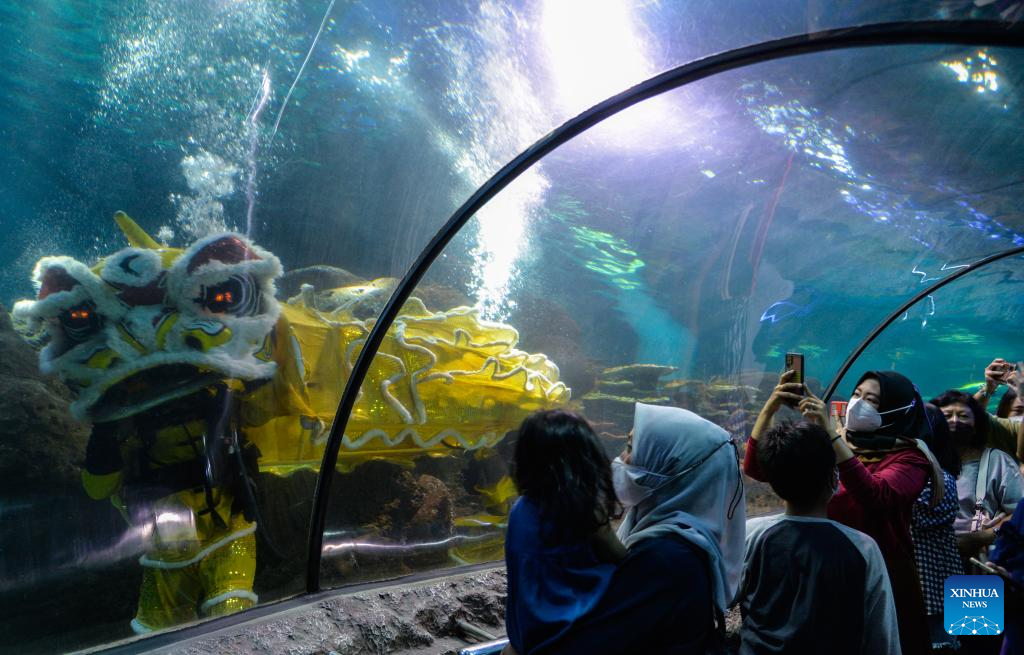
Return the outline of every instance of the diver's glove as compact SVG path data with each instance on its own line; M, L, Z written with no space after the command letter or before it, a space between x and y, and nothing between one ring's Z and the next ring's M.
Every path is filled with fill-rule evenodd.
M97 476L111 474L122 470L124 465L117 431L111 427L111 424L103 423L95 425L86 448L85 468L90 473Z

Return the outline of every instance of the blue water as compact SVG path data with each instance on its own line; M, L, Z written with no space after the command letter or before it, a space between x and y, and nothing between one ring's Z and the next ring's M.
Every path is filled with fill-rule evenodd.
M286 269L331 264L367 279L401 276L450 214L500 167L555 127L604 98L663 70L723 50L793 34L883 20L998 17L967 2L770 3L677 3L465 0L386 3L279 0L132 1L0 1L0 196L0 305L34 296L32 269L41 257L64 254L90 264L126 245L110 217L123 209L156 238L178 248L216 231L238 230L280 257ZM808 55L723 73L628 110L555 151L495 198L454 240L425 280L519 330L521 349L550 354L579 403L598 386L602 369L636 363L672 366L671 380L691 379L738 389L769 387L787 351L801 351L816 389L829 383L853 348L905 300L984 256L1024 243L1021 164L1024 55L1020 50L932 45L877 48ZM895 369L910 375L926 397L979 380L991 358L1024 359L1019 343L1023 273L1017 256L954 283L907 310L858 361L836 391L841 398L864 369ZM68 637L62 648L124 636L121 616Z

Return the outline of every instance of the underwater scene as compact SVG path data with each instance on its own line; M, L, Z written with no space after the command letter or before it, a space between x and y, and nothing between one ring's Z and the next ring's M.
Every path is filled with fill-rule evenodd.
M919 43L810 52L724 71L646 100L604 120L545 156L486 203L441 251L392 322L346 417L336 415L345 385L381 312L419 255L456 209L505 164L579 112L663 71L725 50L820 30L884 21L1018 21L1014 2L776 2L764 15L751 3L543 0L380 3L300 0L131 1L41 0L0 3L0 130L6 147L0 151L0 515L0 653L54 653L91 649L296 596L309 590L308 554L315 493L330 475L316 586L323 589L502 560L505 522L517 492L508 471L519 423L533 410L565 406L587 416L611 458L622 451L637 402L685 407L724 427L742 446L789 353L802 353L809 390L846 400L864 370L893 369L910 376L926 399L952 387L974 391L994 357L1020 362L1024 271L1019 253L974 270L902 310L841 376L843 364L880 323L929 286L985 258L1024 244L1024 51L1020 47ZM779 511L781 504L766 485L747 479L747 516ZM322 471L325 448L342 420L337 466Z

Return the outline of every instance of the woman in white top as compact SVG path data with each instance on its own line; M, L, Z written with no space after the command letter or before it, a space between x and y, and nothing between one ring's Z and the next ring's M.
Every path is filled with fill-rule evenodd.
M963 558L984 556L995 539L995 529L1010 518L1024 494L1024 482L1015 459L1001 450L986 447L988 425L983 408L973 397L958 391L947 391L932 401L945 415L962 463L961 472L956 481L960 508L953 526Z

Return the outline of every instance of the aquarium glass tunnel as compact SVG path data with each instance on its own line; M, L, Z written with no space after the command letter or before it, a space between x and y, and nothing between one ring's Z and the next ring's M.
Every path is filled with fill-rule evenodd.
M515 493L508 466L520 421L537 408L566 407L586 415L612 457L622 449L636 402L685 407L724 427L742 443L791 351L803 354L808 387L817 394L842 400L865 369L894 369L911 377L926 399L948 388L972 389L993 357L1023 361L1024 303L1024 5L1017 0L644 2L633 0L402 1L269 0L131 1L0 1L0 191L0 653L52 653L101 648L192 626L326 590L503 560L504 525ZM747 481L747 515L779 511L768 487Z

